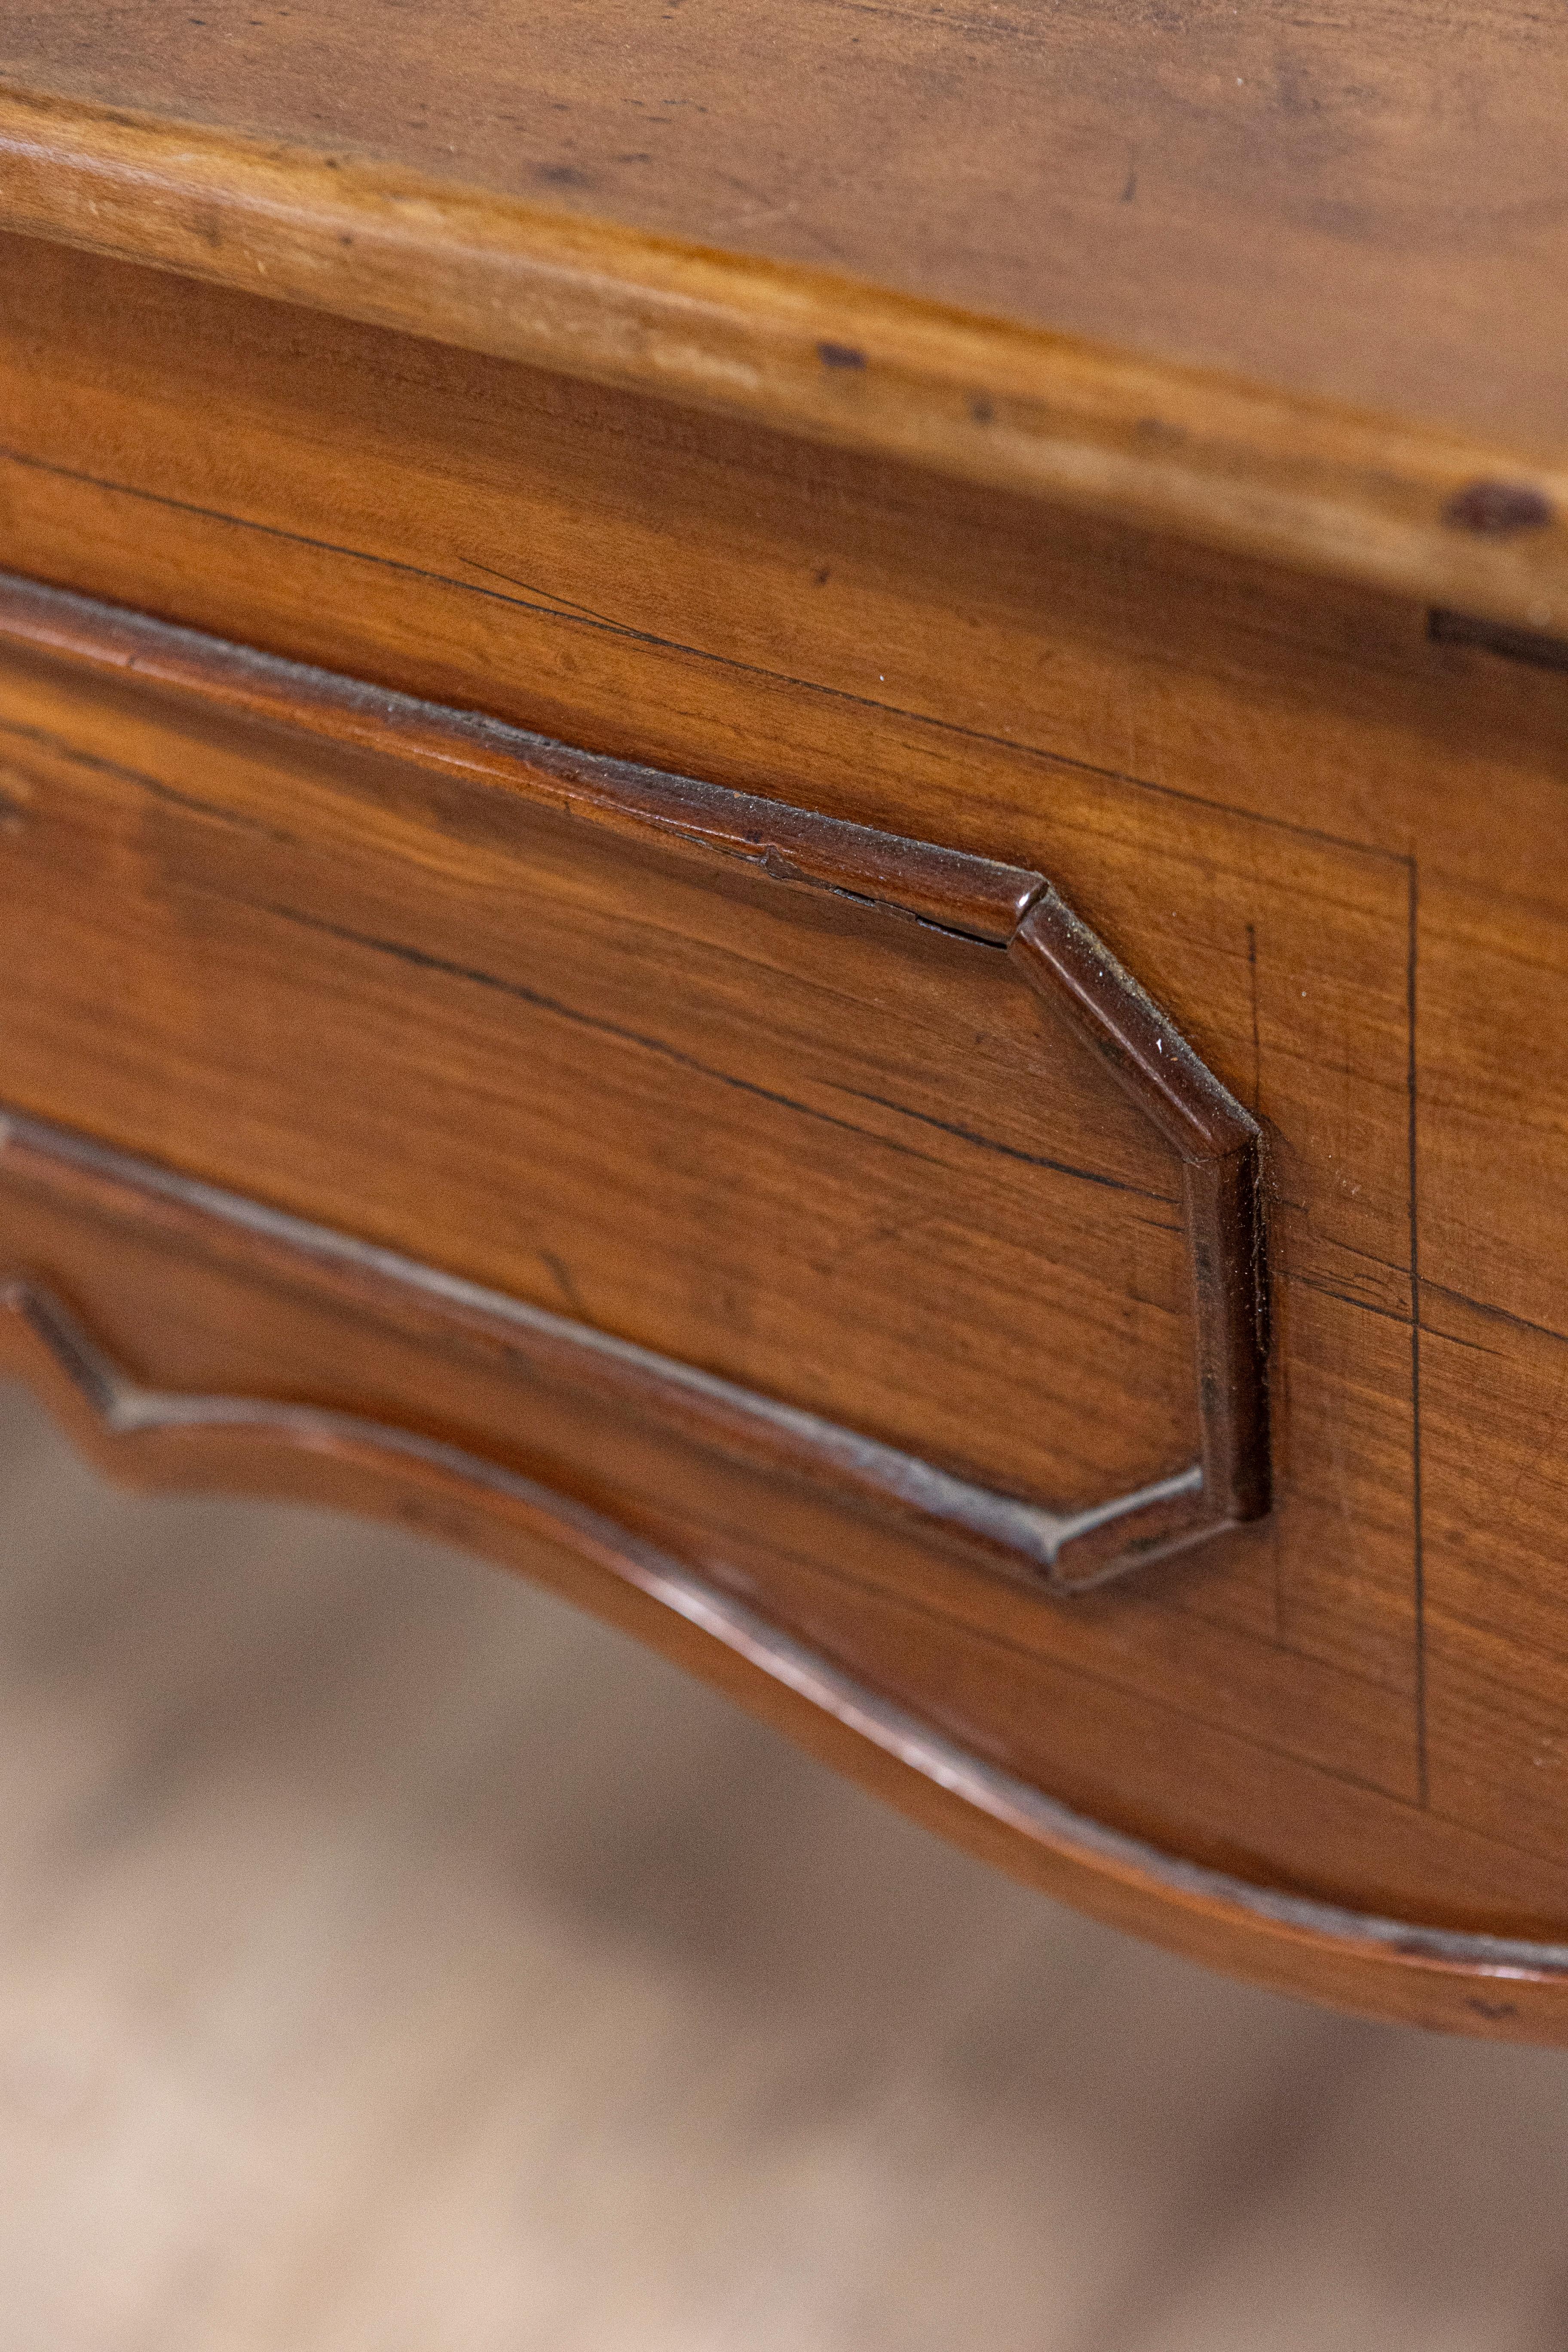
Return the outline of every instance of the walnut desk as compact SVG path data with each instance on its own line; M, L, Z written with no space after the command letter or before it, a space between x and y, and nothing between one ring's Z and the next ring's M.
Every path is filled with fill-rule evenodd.
M1379 2014L1568 2041L1568 854L1563 828L1568 646L1563 41L1543 22L1482 6L1433 37L1410 0L1349 37L1268 1L1145 12L548 2L11 8L0 42L0 1348L118 1476L276 1493L411 1520L551 1583L709 1677L899 1805L1056 1895L1237 1972Z

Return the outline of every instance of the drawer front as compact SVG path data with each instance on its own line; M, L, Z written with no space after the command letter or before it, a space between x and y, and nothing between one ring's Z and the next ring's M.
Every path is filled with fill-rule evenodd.
M1096 1059L1060 988L1037 988L984 904L912 903L908 856L848 888L789 843L717 845L688 796L678 838L557 761L542 798L482 726L412 747L408 712L367 686L337 701L231 652L191 690L188 641L10 615L0 625L0 1099L55 1132L0 1147L3 1233L140 1392L221 1389L423 1433L598 1510L755 1612L951 1744L893 1793L1004 1858L1101 1906L1147 1865L1099 1854L1069 1885L1030 1841L937 1806L966 1754L1111 1832L1267 1890L1447 1932L1545 1938L1568 1937L1562 1414L1568 1252L1568 913L1560 868L1563 673L1458 621L924 473L16 236L0 239L0 565L716 785L939 845L1053 883L1161 1005L1265 1135L1271 1509L1209 1534L1207 1506L1261 1499L1235 1348L1246 1314L1199 1315L1198 1244L1227 1223L1173 1139ZM1046 1526L1185 1478L1179 1493L1059 1545ZM1046 1591L1198 1531L1204 1540L1064 1602ZM1464 1979L1438 2010L1506 2032L1512 2001ZM1199 1945L1186 1893L1162 1879L1139 1923ZM16 1315L16 1360L48 1381L66 1357ZM1220 1955L1263 1972L1254 1915L1215 1931ZM1279 1974L1323 1989L1323 1922ZM382 1451L360 1498L405 1495ZM469 1541L491 1523L449 1497L438 1507ZM784 1666L742 1694L772 1707ZM715 1673L707 1633L680 1653Z
M1528 1935L1568 1914L1568 1886L1423 1809L1400 1643L1402 1330L1310 1266L1331 1266L1333 1208L1284 1125L1274 1131L1258 1215L1258 1124L1038 871L872 828L615 761L15 580L0 589L0 856L12 943L0 1039L0 1344L128 1465L394 1509L547 1576L776 1713L781 1688L853 1735L837 1759L864 1772L867 1743L951 1807L942 1823L1078 1899L1222 1956L1244 1935L1323 1940L1323 1920L1277 1922L1300 1898L1410 1918L1416 1944L1482 1925ZM1405 1114L1367 1080L1405 973L1404 875L1290 836L1279 857L1194 864L1189 922L1224 940L1237 892L1241 955L1213 969L1250 990L1254 1072L1284 1103L1329 990L1353 1166L1345 1219L1383 1216ZM1258 976L1289 924L1309 982L1270 1001ZM1285 1598L1314 1575L1333 1606L1286 1640ZM1119 945L1137 961L1138 873L1104 868L1126 901ZM1172 860L1153 855L1142 895L1168 917ZM1296 1983L1303 1969L1247 1947L1246 1965Z
M1026 1585L1083 1586L1264 1511L1268 1486L1256 1127L1039 875L601 760L191 638L17 583L0 597L17 628L90 662L13 672L7 872L28 918L7 1013L5 1087L13 1106L502 1295L521 1308L539 1359L748 1456L793 1461L801 1477L957 1538Z

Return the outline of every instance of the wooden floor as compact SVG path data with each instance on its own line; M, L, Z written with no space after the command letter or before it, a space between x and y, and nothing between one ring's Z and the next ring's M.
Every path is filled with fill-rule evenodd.
M16 1391L0 1388L0 2352L1558 2352L1568 2340L1568 2057L1457 2043L1331 2018L1217 1981L1050 1908L906 1826L617 1637L464 1559L382 1531L256 1506L128 1501L89 1478Z

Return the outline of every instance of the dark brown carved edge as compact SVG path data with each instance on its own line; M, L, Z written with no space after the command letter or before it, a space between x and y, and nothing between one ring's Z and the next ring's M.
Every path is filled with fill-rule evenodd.
M1024 976L1086 1040L1181 1160L1194 1307L1202 1461L1149 1486L1077 1513L1058 1513L984 1488L840 1427L640 1350L639 1379L666 1385L681 1418L739 1433L743 1450L794 1456L807 1474L962 1534L1030 1582L1060 1591L1086 1589L1268 1509L1268 1465L1258 1129L1128 973L1037 873L716 785L567 748L488 717L453 710L10 575L0 574L0 641L231 713L507 789L595 823L679 838L709 852L742 857L773 880L842 893L1008 950ZM617 1346L561 1318L546 1318L586 1354Z
M1284 1950L1284 1980L1308 1980L1316 1958L1378 1972L1374 1978L1334 1976L1333 1990L1362 2007L1390 1972L1426 1979L1444 2008L1441 2022L1478 2030L1562 2032L1558 2007L1568 1979L1568 1946L1446 1929L1352 1910L1191 1863L1094 1821L963 1749L601 1514L515 1472L439 1440L347 1414L255 1400L162 1394L125 1379L58 1300L21 1278L0 1283L0 1364L24 1375L89 1454L142 1485L208 1484L205 1451L215 1448L221 1486L402 1515L506 1559L510 1534L560 1545L656 1605L887 1758L1042 1853L1242 1943L1224 1955L1233 1964ZM331 1474L322 1487L308 1475L312 1461Z
M1009 949L1034 984L1079 1032L1181 1160L1194 1302L1203 1459L1201 1492L1163 1534L1132 1538L1111 1563L1111 1573L1199 1539L1220 1528L1260 1517L1269 1509L1266 1274L1260 1198L1260 1133L1257 1122L1222 1086L1146 993L1049 887L1045 885L1016 931ZM1073 1581L1100 1581L1087 1561Z
M0 571L0 644L49 656L100 675L124 677L176 698L502 789L616 831L677 836L712 853L738 856L778 880L824 887L921 919L992 945L1005 946L1042 878L1032 871L820 814L756 794L568 747L515 726L253 649Z

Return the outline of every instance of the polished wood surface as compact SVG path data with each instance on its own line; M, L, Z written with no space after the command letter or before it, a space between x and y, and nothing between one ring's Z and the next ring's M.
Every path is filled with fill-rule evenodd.
M28 810L13 832L14 882L44 923L12 1006L13 1077L55 1116L102 1124L251 1190L289 1192L301 1166L318 1171L317 1211L347 1223L372 1211L380 1236L484 1274L642 1350L641 1387L679 1377L685 1418L705 1402L727 1429L748 1418L835 1475L991 1537L1024 1575L1081 1585L1268 1508L1258 1126L1041 875L563 747L0 577L0 641L112 681L110 698L30 726L21 671L10 726ZM188 908L170 931L155 908L177 868L195 906L216 898L237 930L261 926L226 983L254 1041L95 1005L68 975L99 963L112 927L115 992L132 1006L201 1000L216 975L191 965ZM122 690L157 678L183 696L138 771L97 766L131 797L117 817L79 804L83 731L156 716ZM148 791L174 822L139 923L121 870L146 828ZM319 738L363 749L349 801L319 812ZM119 836L100 905L89 905L84 844ZM364 986L382 991L392 958L396 1028L367 1034ZM292 749L289 830L279 824L279 729ZM274 1042L292 1031L306 1041L313 1084ZM377 1107L355 1132L343 1119L350 1100ZM178 1067L178 1135L170 1134L170 1073ZM974 1480L1037 1497L1013 1505ZM445 1128L461 1148L426 1158Z
M100 108L69 71L0 99L0 856L21 938L0 1046L6 1263L31 1374L55 1304L130 1393L299 1405L447 1444L622 1527L969 1761L1156 1858L1132 1870L984 1813L942 1763L892 1769L869 1737L742 1676L747 1698L999 1858L1225 1962L1346 2000L1500 2031L1568 2035L1556 1957L1568 1934L1557 1390L1567 1360L1568 898L1559 850L1565 670L1562 491L1541 444L1487 442L1479 409L1354 416L1286 366L1247 384L910 295L678 240L476 181L436 184L413 149L339 155L257 145L249 119L172 127L184 32L134 118ZM500 1325L519 1312L577 1321L989 1492L1072 1511L1190 1466L1258 1508L1257 1347L1268 1340L1268 1515L1065 1606L994 1571L956 1524L916 1526L772 1455L721 1449L507 1357ZM1194 1152L1144 1115L1167 1024L1232 1121ZM1031 959L1059 1012L1102 943L1128 982L1077 1043L1022 982ZM484 1338L430 1302L454 1278L501 1301ZM348 1270L367 1242L399 1257L370 1305ZM1522 1940L1534 1958L1435 1951L1430 1936ZM1492 335L1487 363L1527 401L1529 357ZM257 1261L256 1208L292 1220L283 1260ZM1347 351L1386 323L1377 304L1340 320ZM353 1496L398 1507L381 1455ZM1231 1890L1187 1904L1184 1868ZM1130 1047L1142 1109L1114 1083Z
M949 303L910 298L891 282L760 259L749 240L690 243L374 161L148 116L0 80L0 226L598 381L656 393L1247 551L1406 592L1541 631L1568 627L1568 488L1556 400L1561 276L1553 238L1504 218L1517 269L1437 244L1424 287L1405 220L1371 237L1372 276L1356 278L1333 235L1307 267L1288 223L1223 206L1214 245L1281 295L1284 348L1250 354L1230 325L1270 311L1249 284L1218 305L1218 371L1182 358L1215 290L1194 273L1185 227L1181 267L1157 253L1135 260L1123 320L1136 349L1063 332L1072 307L1033 326ZM1090 236L1030 233L1027 252L1089 256L1089 283L1114 285ZM1147 356L1137 328L1173 301L1190 330ZM1317 389L1329 356L1349 361L1352 406ZM1476 387L1533 386L1519 413L1474 395ZM1004 202L988 223L982 252L1029 208ZM1499 16L1500 77L1525 70ZM1384 348L1389 321L1414 325L1417 348ZM1324 296L1317 320L1300 298L1315 269ZM1005 158L1038 151L1033 133L996 150ZM1469 337L1485 338L1486 363L1471 365ZM402 14L428 40L434 19ZM1100 222L1119 209L1090 198Z
M1549 1944L1564 1903L1554 1865L1474 1838L1422 1798L1421 1685L1405 1683L1410 1558L1375 1452L1360 1490L1345 1475L1345 1445L1378 1443L1376 1339L1390 1316L1318 1272L1304 1242L1335 1196L1310 1190L1296 1224L1277 1155L1269 1202L1282 1475L1277 1512L1230 1557L1059 1613L927 1549L824 1517L825 1496L752 1466L679 1456L686 1438L519 1347L501 1301L451 1315L440 1285L367 1265L323 1238L279 1232L132 1171L120 1174L13 1123L5 1214L8 1256L60 1288L110 1360L166 1393L295 1399L516 1461L552 1494L586 1494L614 1527L639 1528L904 1706L1102 1823L1251 1879L1406 1922L1393 1942L1247 1914L1245 1895L1194 1907L1160 1890L1099 1888L1105 1860L1061 1854L1013 1821L984 1828L942 1764L914 1801L1035 1876L1194 1948L1366 2005L1507 2031L1551 2032L1557 1982ZM369 887L405 922L446 921L471 961L487 933L505 956L538 929L510 919L553 832L551 793L576 793L585 833L552 867L581 912L605 858L647 885L649 817L710 826L723 796L679 788L666 809L643 774L627 806L605 770L448 715L403 706L53 594L13 588L5 604L9 873L37 920L11 1001L8 1067L35 1108L72 1112L195 1171L305 1208L560 1304L491 1214L450 1224L502 1059L470 1097L483 967L413 948L467 998L461 1059L440 1039L453 1014L400 984L381 1009L353 962L378 936L331 917L320 971L296 924L269 947L265 924L286 920L275 865L342 914ZM339 1486L319 1445L248 1470L184 1431L164 1475L248 1479L381 1507L428 1509L361 1447ZM1250 866L1235 1049L1264 1043L1252 992L1279 952ZM1329 929L1330 899L1300 904L1307 854L1293 846L1287 891L1327 989L1364 930ZM939 956L934 1010L978 943L894 929L907 1000L912 954ZM1444 1933L1514 1930L1536 1951L1419 1957L1419 1922ZM491 1516L441 1477L437 1524L494 1549ZM1405 1005L1408 884L1395 873L1390 994ZM993 868L972 920L1027 902L1015 869ZM591 1101L558 1118L528 1156L549 1176ZM1147 908L1152 827L1130 841L1130 905ZM1279 1009L1284 1067L1300 1054L1302 990L1292 980ZM521 1171L500 1162L473 1201L512 1203ZM732 819L726 898L779 889L735 863ZM1387 1406L1397 1410L1411 1335L1394 1324ZM1089 1426L1100 1444L1129 1433L1109 1393ZM777 809L767 831L802 860L801 819ZM515 1131L539 1078L535 1048L507 1115ZM874 937L875 912L847 906L831 930ZM1331 1548L1325 1502L1355 1530L1355 1556ZM1523 1969L1529 2000L1492 1990L1497 1967ZM510 1532L500 1555L534 1564L535 1540ZM1404 1097L1388 1181L1405 1175ZM676 996L697 977L685 950L669 968ZM839 1376L810 1349L779 1362ZM606 1595L579 1570L570 1588L603 1609ZM374 1147L356 1170L351 1110ZM388 764L386 739L405 739L416 760ZM686 1244L699 1267L710 1258L708 1225ZM429 1160L429 1143L451 1134L462 1152ZM1344 1079L1327 1065L1321 1118ZM310 1074L277 1046L299 1035ZM522 1034L508 1012L493 1053ZM819 903L785 881L790 909Z
M8 10L0 68L16 85L371 164L717 251L853 278L926 301L1474 433L1560 461L1563 447L1560 334L1568 236L1559 202L1568 58L1555 26L1530 8L1471 0L1436 26L1416 0L1390 0L1348 26L1270 0L1242 11L1221 0L1131 14L1091 5L889 9L813 0L784 12L763 0L692 0L674 10L615 0L552 0L521 12L503 0L428 0L421 8L325 0L303 12L245 0L145 0L133 13L99 0Z
M553 1016L485 982L493 970L559 997L520 957L603 984L582 961L594 873L627 876L627 850L590 829L549 853L574 929L518 925L530 839L549 845L500 769L488 789L321 755L311 736L231 731L197 700L153 700L145 690L194 652L144 629L135 642L142 667L40 662L14 623L5 677L11 771L28 809L5 846L17 893L40 913L29 980L18 981L10 1098L25 1108L543 1305L574 1311L513 1203L521 1187L544 1186L580 1277L577 1310L621 1333L1055 1500L1091 1503L1191 1459L1179 1421L1145 1453L1147 1412L1191 1411L1184 1356L1151 1352L1162 1328L1174 1337L1181 1244L1173 1207L1128 1226L1123 1195L1028 1162L1055 1157L1051 1130L1015 1084L1020 1055L1038 1055L1039 1016L1024 992L976 969L992 953L833 901L772 919L771 993L838 936L868 976L822 1033L816 995L802 996L821 1040L864 1052L879 993L921 1016L890 1078L854 1083L967 1134L919 1127L945 1155L924 1234L910 1252L884 1233L890 1185L879 1151L866 1164L873 1213L845 1231L822 1187L856 1141L835 1128L827 1158L807 1121L789 1212L736 1222L696 1181L709 1154L745 1179L743 1147L755 1151L755 1113L715 1109L659 1056L661 1094L637 1116L653 1158L620 1149L592 1089L576 1096ZM1037 1759L1044 1739L1081 1800L1205 1852L1236 1854L1235 1806L1249 1783L1247 1843L1319 1835L1300 1807L1270 1827L1253 1742L1342 1803L1348 1777L1405 1801L1420 1788L1407 1502L1408 1336L1359 1317L1347 1288L1385 1216L1397 1251L1405 1218L1407 888L1403 872L1304 844L1264 899L1256 851L1215 820L1163 803L1169 830L1130 817L1076 869L1104 902L1118 876L1122 951L1149 977L1159 945L1207 1048L1245 1097L1330 1136L1350 1112L1361 1165L1339 1251L1324 1253L1338 1213L1333 1194L1270 1209L1277 1381L1289 1381L1280 1486L1292 1491L1242 1553L1232 1538L1202 1587L1155 1591L1110 1619L1044 1623L1024 1602L995 1622L1006 1639L1082 1676L1077 1705L978 1695L965 1712L995 1753ZM727 935L717 932L711 887L666 898L665 1020ZM1171 1159L1114 1092L1092 1102L1121 1157L1098 1171L1171 1191ZM998 1276L955 1229L944 1276L933 1245L952 1225L952 1187L973 1186L975 1208L1012 1218L1012 1262ZM1349 963L1359 982L1364 1068L1385 1073L1394 1115L1350 1098L1343 1048ZM1166 1676L1216 1739L1206 1762L1190 1752L1179 1790L1169 1787ZM1071 1310L1083 1281L1073 1257L1100 1251L1116 1377ZM1391 1894L1365 1831L1331 1885L1373 1907ZM1101 1716L1105 1678L1156 1711L1141 1746L1121 1709ZM1342 1386L1353 1371L1358 1455L1336 1460ZM934 1569L945 1609L1002 1608ZM766 907L773 886L742 877L716 909ZM755 1021L754 949L735 967L746 1022ZM933 1069L930 1042L956 1003L970 1008ZM1370 983L1380 957L1392 1051L1378 1036ZM824 1342L858 1299L855 1353ZM1515 1918L1540 1919L1556 1898L1532 1883ZM641 1050L607 1101L634 1108ZM1421 1883L1408 1855L1392 1864L1406 1906ZM799 1076L752 1072L773 1094L800 1097ZM898 1591L912 1572L895 1548L879 1576ZM710 1268L727 1245L735 1309ZM616 1019L647 1031L647 1006L622 1003ZM555 1068L548 1119L538 1123L542 1075ZM727 1052L756 1055L731 1015ZM619 1206L605 1216L601 1193L618 1167ZM116 1328L115 1351L135 1364L134 1333ZM993 1130L1026 1160L984 1150ZM860 1576L870 1571L868 1534L856 1535ZM58 603L47 608L57 645L65 630Z

